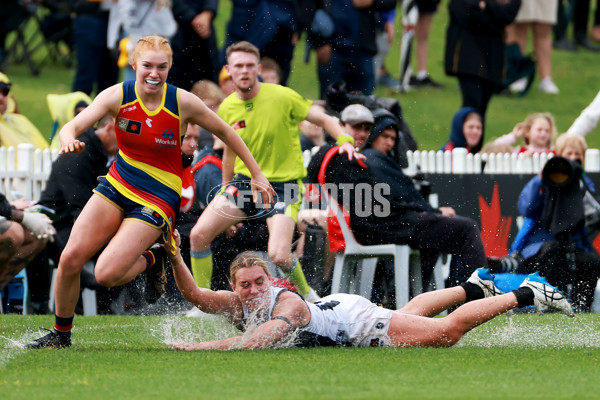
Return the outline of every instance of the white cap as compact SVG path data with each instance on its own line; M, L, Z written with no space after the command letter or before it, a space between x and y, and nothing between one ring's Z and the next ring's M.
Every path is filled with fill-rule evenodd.
M353 104L346 107L342 112L340 118L343 123L347 123L351 125L356 125L364 123L374 124L374 118L370 110L364 106L359 104Z

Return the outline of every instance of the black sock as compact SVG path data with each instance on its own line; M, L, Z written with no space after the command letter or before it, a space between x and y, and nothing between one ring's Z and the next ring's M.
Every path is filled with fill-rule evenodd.
M54 328L57 333L62 335L69 336L69 338L71 334L71 330L73 326L72 324L74 316L67 318L60 317L55 314L55 323Z
M462 286L466 293L466 301L464 302L467 302L484 298L484 293L482 288L477 285L470 282L465 282L460 284L461 288Z
M518 307L522 307L529 306L534 304L534 294L533 290L529 287L521 287L512 291L515 295L517 299Z

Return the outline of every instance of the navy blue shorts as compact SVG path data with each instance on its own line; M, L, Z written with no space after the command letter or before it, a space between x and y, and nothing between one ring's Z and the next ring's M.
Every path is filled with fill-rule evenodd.
M156 228L162 233L163 237L168 234L169 225L165 221L163 217L156 211L146 206L141 205L131 200L116 190L114 186L103 176L98 178L99 184L93 191L113 204L125 213L124 219L131 219L140 221Z

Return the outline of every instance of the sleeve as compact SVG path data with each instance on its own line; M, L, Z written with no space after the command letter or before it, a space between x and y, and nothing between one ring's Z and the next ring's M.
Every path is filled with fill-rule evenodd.
M4 195L4 194L0 193L0 216L10 220L11 218L12 211L12 207Z
M213 12L213 16L216 16L218 7L218 0L212 0L200 1L196 0L192 3L199 3L196 7L190 6L188 1L184 0L172 0L172 11L176 21L182 24L190 24L192 20L196 17L196 15L204 11L209 11Z
M287 95L290 102L292 116L297 123L298 123L305 119L313 103L311 100L305 98L294 90L287 88L282 86L281 88L285 89L288 93Z
M544 201L545 193L543 190L542 181L539 175L531 179L524 187L519 197L518 204L518 209L521 215L527 218L538 220L541 216Z
M597 127L600 120L600 90L594 99L581 113L573 123L566 133L571 134L576 134L580 136L585 136Z
M195 173L194 178L196 185L196 200L201 202L203 204L208 205L219 191L215 189L222 185L222 172L215 164L206 164Z
M493 143L495 145L504 145L513 146L516 142L517 140L514 134L515 133L510 132L510 133L504 135L494 140Z

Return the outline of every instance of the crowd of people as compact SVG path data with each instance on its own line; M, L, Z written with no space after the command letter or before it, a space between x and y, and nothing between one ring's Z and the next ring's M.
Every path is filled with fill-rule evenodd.
M245 348L271 347L290 338L299 345L450 346L476 326L510 309L534 305L537 310L553 309L572 316L571 299L577 311L589 312L600 271L600 258L591 246L585 225L587 208L600 212L591 181L584 175L585 137L598 121L597 99L582 112L569 133L559 137L552 114L532 113L509 133L488 143L513 153L552 153L565 162L557 169L535 178L523 189L518 208L526 220L506 258L489 266L476 221L457 215L452 206L433 207L404 172L406 150L417 145L396 104L371 96L377 83L395 86L378 54L393 16L397 0L268 1L234 2L223 49L217 49L213 23L219 2L183 0L164 1L120 0L116 3L76 1L73 24L74 47L78 62L72 92L97 96L71 105L72 119L59 130L60 153L38 205L25 201L0 200L0 219L7 248L0 255L0 289L27 265L34 312L48 313L50 258L57 265L53 331L27 345L28 349L71 346L71 332L81 287L119 287L143 276L143 298L152 305L166 292L168 277L172 275L184 299L203 312L225 314L238 327L259 316L253 335L200 344L172 343L174 349ZM543 92L559 94L550 74L551 28L560 12L557 2L545 2L543 18L535 0L482 0L477 3L451 0L445 63L446 74L458 77L463 105L454 117L445 151L464 146L470 154L484 151L486 109L493 95L508 85L503 79L505 43L522 43L531 25ZM347 207L351 229L361 244L406 244L421 251L423 282L428 281L439 254L453 255L448 289L416 297L401 310L390 311L353 296L327 296L326 285L311 288L301 259L308 221L314 221L330 238L323 251L331 269L332 238L336 235L324 203L328 195ZM41 133L21 114L10 92L12 81L0 72L0 138L2 146L27 142L41 148L50 146ZM300 32L316 52L321 101L310 101L285 85L291 73L290 61ZM418 68L410 86L443 89L427 72L428 35L439 1L417 1L419 16L416 31ZM357 213L361 184L372 188L384 182L389 190L378 201L390 207L387 218ZM494 271L529 274L525 282L510 293L501 293L494 284ZM362 331L331 332L326 326L344 325L354 311L370 314ZM301 296L274 287L266 262L247 250L259 251L284 276L282 283ZM126 61L125 81L118 84L117 50ZM349 190L319 192L319 185L352 186ZM468 302L441 320L426 318ZM95 263L94 276L86 276L83 265L92 258ZM339 305L346 314L333 317L326 312ZM54 210L54 221L39 211L39 206ZM303 150L311 151L311 163L305 168ZM566 229L562 217L566 211L573 217ZM414 332L405 327L419 320L420 330ZM473 54L480 54L480 63L474 69ZM540 270L555 286L533 273ZM589 49L589 43L578 37L578 44ZM304 194L307 183L315 190ZM322 327L311 318L322 318Z

